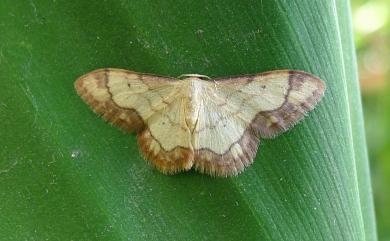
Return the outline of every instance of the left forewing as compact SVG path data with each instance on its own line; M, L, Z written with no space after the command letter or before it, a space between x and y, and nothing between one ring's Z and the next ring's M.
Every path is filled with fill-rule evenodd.
M107 68L93 71L79 78L75 83L75 87L77 92L88 105L97 113L114 125L128 131L141 131L145 126L147 119L173 101L178 90L174 84L175 79L138 73L120 69Z

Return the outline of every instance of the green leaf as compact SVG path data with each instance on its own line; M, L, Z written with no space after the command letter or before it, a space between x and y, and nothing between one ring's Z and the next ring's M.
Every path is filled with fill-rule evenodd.
M3 0L0 9L0 118L1 122L0 159L0 240L7 240L240 240L376 240L375 224L353 42L351 34L349 5L347 1L297 0L251 1L179 0L157 1L135 0L89 1L39 0L19 1ZM328 84L324 98L313 112L292 130L273 140L262 140L254 164L238 177L228 178L213 178L193 171L172 176L163 175L146 164L140 156L134 134L125 134L105 123L82 102L73 89L73 81L84 73L102 67L113 67L170 76L176 76L186 73L199 73L214 77L254 73L276 69L293 69L304 70L321 77Z

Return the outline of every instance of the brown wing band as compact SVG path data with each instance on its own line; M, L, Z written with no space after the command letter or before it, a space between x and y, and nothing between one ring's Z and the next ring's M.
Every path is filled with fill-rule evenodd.
M79 78L75 83L75 88L80 97L87 103L92 107L93 111L102 116L105 120L122 129L130 132L133 131L139 132L142 131L145 125L138 113L133 109L126 108L120 107L112 100L112 96L107 85L108 79L108 74L110 71L110 69L104 69L104 71L98 70L92 72ZM97 101L93 95L83 86L83 81L89 74L95 74L97 88L107 91L110 96L106 101Z

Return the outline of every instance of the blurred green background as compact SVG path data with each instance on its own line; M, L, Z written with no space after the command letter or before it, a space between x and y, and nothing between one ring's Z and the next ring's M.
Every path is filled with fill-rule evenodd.
M373 188L378 229L378 236L379 240L390 240L390 190L389 186L390 182L390 64L390 1L386 0L352 0L353 21L359 68L360 79L363 102L366 132L371 168Z

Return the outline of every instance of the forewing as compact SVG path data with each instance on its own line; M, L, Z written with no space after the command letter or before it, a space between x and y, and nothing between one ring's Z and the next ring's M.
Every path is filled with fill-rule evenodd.
M249 103L253 112L248 116L254 116L251 122L251 126L258 131L261 138L272 138L287 130L293 126L305 116L305 114L312 110L323 96L325 89L325 83L317 77L301 71L292 71L286 70L284 71L273 71L264 73L254 77L252 81L240 88L241 92L248 95L253 96ZM243 116L250 111L242 111L240 116ZM261 90L256 95L256 89Z
M79 78L75 83L75 87L77 92L86 103L97 113L114 125L128 131L141 131L144 127L145 121L157 111L165 107L167 102L171 101L174 97L177 90L174 84L174 79L138 73L120 69L105 68L93 71Z

